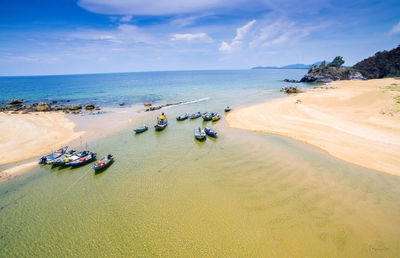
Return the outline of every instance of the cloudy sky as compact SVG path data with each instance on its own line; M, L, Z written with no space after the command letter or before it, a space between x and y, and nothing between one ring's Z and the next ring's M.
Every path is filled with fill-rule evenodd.
M351 65L381 50L389 50L400 44L400 0L392 0L244 0L92 0L0 0L0 75L24 75L123 72L165 70L234 69L246 69L256 65L278 66L296 63L310 64L323 59L329 60L338 55L343 55L347 65Z

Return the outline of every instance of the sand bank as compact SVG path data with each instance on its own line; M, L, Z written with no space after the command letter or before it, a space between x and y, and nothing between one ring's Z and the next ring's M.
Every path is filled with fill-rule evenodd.
M316 89L303 93L233 111L227 117L227 122L232 127L259 132L275 134L292 138L318 147L338 158L371 169L396 175L400 175L400 94L400 80L392 79L378 79L365 81L339 81L328 84L335 89Z
M0 150L0 165L17 162L42 155L46 154L62 146L83 135L84 131L78 132L75 131L76 124L67 118L61 113L55 113L16 114L11 114L0 113ZM1 173L11 176L19 173L20 169L24 170L28 167L32 168L32 164L28 165L24 164L17 168L7 169Z

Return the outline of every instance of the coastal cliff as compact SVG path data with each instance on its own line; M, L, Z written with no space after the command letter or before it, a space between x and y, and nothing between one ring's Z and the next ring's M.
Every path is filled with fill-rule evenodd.
M367 58L353 66L353 68L361 73L365 78L370 79L389 77L396 77L400 76L400 44L397 48L387 51L377 52L374 56Z
M400 76L400 44L398 47L389 51L377 52L374 56L367 58L351 67L342 67L344 61L342 57L338 56L331 62L327 64L323 62L318 66L315 65L310 68L300 81L303 82L323 82L323 83L340 80L352 80L375 79Z

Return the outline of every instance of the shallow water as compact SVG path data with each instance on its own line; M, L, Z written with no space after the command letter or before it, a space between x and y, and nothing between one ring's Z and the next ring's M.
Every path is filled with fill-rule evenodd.
M221 103L229 103L234 107L280 95L267 89L245 89L227 91L222 89L205 101L166 109L170 124L163 132L153 132L156 112L139 118L138 125L145 123L150 126L150 130L138 136L127 130L89 144L90 149L97 152L100 158L110 152L116 157L115 163L103 173L95 175L87 166L73 170L42 167L23 177L0 184L0 256L205 256L229 256L368 257L373 256L396 257L400 252L400 178L372 171L340 161L315 148L281 137L254 133L228 128L223 119L216 123L203 123L201 119L178 122L174 119L177 114L188 111L206 110L222 112ZM194 141L193 128L210 124L221 136L216 140Z

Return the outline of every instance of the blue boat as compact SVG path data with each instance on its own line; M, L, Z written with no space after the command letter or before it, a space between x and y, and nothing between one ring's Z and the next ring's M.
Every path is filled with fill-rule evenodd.
M214 138L218 138L217 132L213 130L210 128L206 127L204 130L207 135Z

